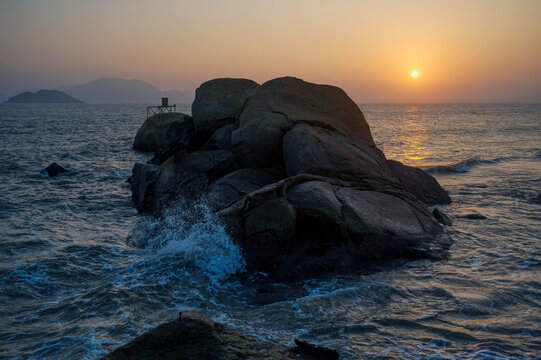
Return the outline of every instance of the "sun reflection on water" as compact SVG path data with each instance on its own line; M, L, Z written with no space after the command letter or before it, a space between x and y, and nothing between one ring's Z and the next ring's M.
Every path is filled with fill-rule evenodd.
M428 142L429 138L426 126L426 119L423 119L420 105L410 105L407 109L401 128L395 133L390 142L399 143L403 146L395 147L398 152L390 152L387 157L390 159L400 160L407 165L420 166L427 166L429 159L433 157L431 150L428 146Z

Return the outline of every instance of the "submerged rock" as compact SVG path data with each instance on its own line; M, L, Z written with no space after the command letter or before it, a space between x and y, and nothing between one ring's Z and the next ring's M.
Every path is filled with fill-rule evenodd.
M261 85L242 79L218 79L205 83L198 89L192 110L195 130L188 149L160 153L159 159L150 164L136 164L133 169L132 184L134 203L138 209L159 216L165 208L179 201L205 201L224 223L230 236L241 246L249 270L263 271L276 278L293 279L320 274L371 267L398 258L442 258L452 242L425 204L450 202L449 197L433 177L422 171L388 159L376 146L364 117L357 105L340 89L332 86L312 84L292 77L273 79Z
M182 312L178 320L166 323L148 331L127 344L115 350L102 359L107 360L136 359L163 359L196 360L210 359L223 360L248 359L259 360L270 359L274 360L297 359L309 360L326 358L331 360L338 357L323 357L319 356L329 354L333 350L312 346L297 345L302 349L289 348L244 336L219 323L214 322L205 316L195 311Z
M43 174L47 173L49 177L54 177L62 173L65 173L69 171L56 163L52 162L54 163L52 163L40 172Z
M466 213L458 214L457 217L462 218L473 220L483 220L487 219L487 217L477 212L473 212L469 213Z
M151 152L167 150L172 147L178 145L182 147L187 147L193 135L193 123L192 118L188 115L180 113L165 113L155 115L147 118L136 134L133 145L134 148L143 151Z

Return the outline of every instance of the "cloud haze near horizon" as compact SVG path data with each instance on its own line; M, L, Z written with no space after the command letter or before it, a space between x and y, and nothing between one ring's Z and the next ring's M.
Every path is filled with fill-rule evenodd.
M192 90L208 79L219 77L246 77L261 83L275 77L290 75L314 82L340 86L357 102L541 102L541 0L492 1L321 1L300 0L284 1L140 1L73 1L63 0L33 1L29 0L11 1L0 0L0 37L2 52L0 59L0 92L11 94L26 88L54 88L66 85L84 83L103 77L135 78L147 81L163 90ZM415 80L410 75L414 69L420 72Z

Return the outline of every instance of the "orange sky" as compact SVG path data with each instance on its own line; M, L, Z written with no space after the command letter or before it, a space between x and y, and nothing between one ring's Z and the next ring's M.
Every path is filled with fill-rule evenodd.
M283 1L209 1L140 1L0 0L0 92L10 94L26 88L52 88L63 85L88 82L101 77L121 77L145 80L162 89L192 90L203 81L217 77L245 77L261 82L278 76L291 75L310 81L337 85L345 89L357 102L541 102L541 1L532 0L482 1L338 1L295 0ZM414 69L420 72L415 80L410 75Z

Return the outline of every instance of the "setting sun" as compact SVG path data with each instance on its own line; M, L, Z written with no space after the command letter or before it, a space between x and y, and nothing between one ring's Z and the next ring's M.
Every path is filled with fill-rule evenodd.
M418 71L413 71L411 74L411 75L413 78L417 78L419 74Z

